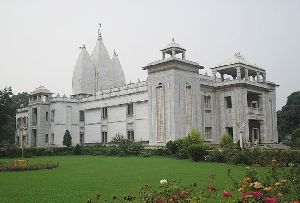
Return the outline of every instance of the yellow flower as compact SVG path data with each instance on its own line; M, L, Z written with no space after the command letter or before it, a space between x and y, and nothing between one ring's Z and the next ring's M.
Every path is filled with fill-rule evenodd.
M240 192L244 192L245 191L244 188L239 188L238 191Z
M278 182L274 184L276 185L274 186L281 186L283 184L279 182Z
M279 181L281 182L279 183L283 184L287 182L287 180L285 179L283 179Z
M246 184L241 184L241 186L240 187L245 189L245 187L246 189L248 185Z
M282 192L278 192L277 195L278 197L282 197L283 195L283 193Z
M262 184L258 182L254 182L253 188L254 187L255 189L259 189L262 188Z
M244 180L244 182L248 182L252 180L251 179L250 177L245 177Z
M265 187L264 190L268 192L272 191L272 187Z

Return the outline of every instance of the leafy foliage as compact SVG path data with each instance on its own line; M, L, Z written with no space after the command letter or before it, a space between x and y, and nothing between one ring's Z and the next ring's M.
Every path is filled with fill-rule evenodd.
M15 117L16 111L23 103L24 107L28 105L28 100L29 94L25 92L21 93L16 94L18 95L13 95L11 87L7 87L2 90L0 90L0 144L13 144L14 142L15 130Z
M233 148L234 146L233 139L231 135L227 133L225 133L222 138L220 142L220 144L221 148L228 149Z
M63 138L63 145L67 147L70 147L72 144L72 138L69 130L66 130Z
M178 139L174 141L170 141L166 144L167 150L168 150L170 155L175 156L178 158L184 158L184 159L189 157L188 152L188 148L193 145L196 144L203 144L204 142L204 140L202 134L196 129L192 129L190 133L186 136L180 139Z
M277 120L279 137L280 141L287 139L289 135L291 136L292 146L299 147L300 147L299 138L300 140L300 133L298 133L300 128L300 91L297 91L292 93L292 94L288 96L286 105L282 107L282 109L277 112Z
M211 147L205 144L193 144L195 145L191 145L188 149L189 156L190 156L193 161L198 161L205 160L205 157L208 153L208 151L210 148Z

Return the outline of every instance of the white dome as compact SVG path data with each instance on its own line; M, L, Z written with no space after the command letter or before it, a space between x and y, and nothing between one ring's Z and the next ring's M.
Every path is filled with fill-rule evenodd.
M43 93L46 94L52 94L51 91L43 86L39 86L39 87L35 89L35 90L30 93L32 95Z

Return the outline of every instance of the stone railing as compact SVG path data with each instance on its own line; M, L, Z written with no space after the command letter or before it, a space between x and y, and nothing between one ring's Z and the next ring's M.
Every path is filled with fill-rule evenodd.
M262 108L258 108L248 107L248 114L251 115L262 115L263 113Z

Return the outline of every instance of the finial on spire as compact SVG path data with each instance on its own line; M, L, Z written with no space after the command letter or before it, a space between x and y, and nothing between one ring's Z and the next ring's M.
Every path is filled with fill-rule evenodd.
M171 42L174 43L175 43L175 41L174 37L173 37Z
M113 54L116 56L118 56L115 50L115 48Z
M78 48L80 49L85 49L86 47L84 43L83 45Z
M102 36L100 31L101 25L101 23L99 23L98 34L98 40L100 40L101 39L102 41Z

